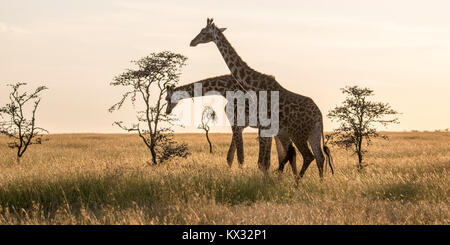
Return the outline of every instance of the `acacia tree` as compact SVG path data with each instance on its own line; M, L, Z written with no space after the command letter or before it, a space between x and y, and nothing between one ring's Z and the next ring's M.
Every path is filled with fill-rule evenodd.
M135 109L136 107L136 102L140 102L141 108L144 110L137 111L137 122L129 126L125 126L121 120L113 123L128 132L137 132L139 136L149 150L151 154L152 163L156 165L174 156L185 157L189 154L186 144L179 144L173 140L173 132L169 125L176 119L163 113L163 108L167 106L163 96L167 91L166 87L178 83L180 74L179 70L184 66L187 59L185 56L168 51L164 51L159 53L153 53L136 61L131 61L138 67L135 69L130 69L115 77L113 82L111 82L111 86L122 86L128 88L127 92L123 94L121 100L109 108L110 113L120 109L126 100L130 99Z
M0 116L2 120L0 123L0 133L9 137L12 141L7 144L12 149L17 148L17 159L19 160L24 154L30 145L35 144L42 144L42 133L48 133L48 131L40 127L36 127L36 112L41 100L39 96L42 91L48 89L46 86L39 86L33 93L21 92L19 91L20 87L26 85L26 83L17 83L15 84L8 84L12 89L9 95L9 103L0 108ZM33 101L31 108L27 110L27 106ZM31 115L27 119L26 114L28 110Z
M202 112L201 124L198 127L199 129L203 129L205 132L206 138L209 145L209 152L212 153L213 151L212 143L211 142L209 138L209 134L210 128L209 124L214 123L217 121L217 117L216 113L212 107L210 106L205 106Z
M332 121L336 121L340 123L339 127L331 134L326 137L332 142L330 143L348 149L352 149L354 153L358 156L358 168L363 169L363 157L367 150L363 149L363 141L366 141L366 146L370 145L372 138L380 137L385 139L389 138L377 132L375 125L379 125L386 126L391 123L399 123L398 117L394 117L399 113L391 108L391 106L387 103L369 101L367 98L374 95L372 90L368 88L361 88L357 86L347 86L340 91L348 96L340 107L338 106L331 110L327 115Z

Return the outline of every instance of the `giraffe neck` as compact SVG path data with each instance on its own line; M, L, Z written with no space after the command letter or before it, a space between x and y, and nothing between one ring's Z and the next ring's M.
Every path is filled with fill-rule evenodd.
M205 96L206 92L215 91L219 92L222 96L226 97L226 91L233 91L238 90L237 85L234 79L230 74L221 76L210 78L191 83L175 88L174 91L184 91L188 93L191 98L196 97ZM201 94L200 91L195 92L196 86L200 87L199 84L201 84Z
M238 81L248 89L253 89L249 85L246 80L249 74L255 71L248 66L237 53L228 41L221 31L216 28L215 34L215 43L224 59L234 78Z
M214 34L215 38L215 42L226 63L230 70L232 75L236 81L234 81L240 88L245 91L252 90L256 91L269 90L284 90L284 88L275 80L273 76L266 75L258 72L249 67L241 58L234 49L220 30L216 28Z

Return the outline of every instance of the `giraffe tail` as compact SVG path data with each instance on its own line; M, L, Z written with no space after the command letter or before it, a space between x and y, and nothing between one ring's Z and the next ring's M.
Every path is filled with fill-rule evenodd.
M322 131L323 148L324 153L326 154L327 158L328 165L329 165L332 173L334 176L334 168L333 161L329 147L328 148L325 144L324 137L324 135Z
M324 145L323 149L325 153L327 156L327 161L330 167L332 173L334 176L334 169L332 157L330 151L330 149L326 146Z

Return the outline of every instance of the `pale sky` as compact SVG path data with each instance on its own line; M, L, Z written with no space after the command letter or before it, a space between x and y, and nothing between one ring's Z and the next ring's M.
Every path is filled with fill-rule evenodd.
M400 124L385 129L392 131L415 130L430 130L450 128L450 2L446 1L255 1L151 1L105 0L98 1L0 0L0 104L7 103L8 89L5 84L20 81L28 83L30 89L44 84L51 89L45 92L38 113L38 124L53 133L89 132L106 133L123 131L111 125L114 120L134 119L133 112L125 111L111 114L106 110L119 99L123 91L109 85L113 78L131 66L130 62L153 52L169 50L188 56L187 66L183 68L180 85L230 72L213 42L189 48L189 43L205 25L207 17L214 17L217 26L227 28L224 34L247 64L258 71L275 76L278 82L287 89L312 98L320 108L325 118L324 125L326 132L337 126L325 117L328 111L341 103L344 98L339 89L347 85L367 86L376 92L373 100L387 102L400 112Z

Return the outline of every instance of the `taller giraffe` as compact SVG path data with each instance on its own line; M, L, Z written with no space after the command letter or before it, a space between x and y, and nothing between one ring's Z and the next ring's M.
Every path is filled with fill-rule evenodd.
M277 82L273 76L267 75L256 71L248 66L240 57L222 33L227 28L217 28L212 19L207 19L207 24L191 42L189 45L194 47L201 43L214 42L218 48L232 74L235 79L244 90L265 91L279 91L279 133L290 135L289 136L303 156L303 165L298 178L303 176L310 163L315 159L319 170L319 176L323 179L323 170L325 159L323 152L327 155L327 159L333 173L333 168L329 148L322 144L324 136L323 133L323 122L322 115L319 109L312 99L289 91L285 89ZM259 139L260 150L258 160L258 166L266 173L270 165L270 159L271 137L261 137L260 134ZM309 141L313 152L312 154L308 146Z

